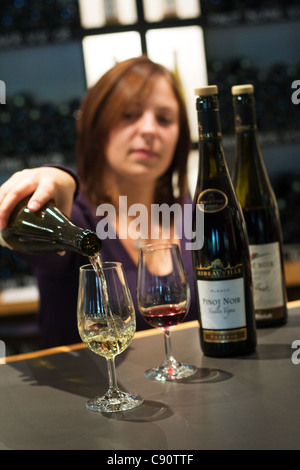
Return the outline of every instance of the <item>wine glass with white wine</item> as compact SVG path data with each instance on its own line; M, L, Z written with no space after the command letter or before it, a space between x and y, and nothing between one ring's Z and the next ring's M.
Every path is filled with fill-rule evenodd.
M153 327L157 327L162 329L164 333L165 345L165 358L162 364L152 369L147 370L144 375L149 379L161 381L171 381L178 380L189 377L197 371L197 367L187 364L183 364L177 361L173 355L172 351L170 333L172 329L184 319L189 309L190 303L190 290L185 271L183 265L178 245L174 244L155 244L147 245L139 250L139 255L137 293L139 310L145 321Z
M139 395L127 393L119 389L117 383L115 364L115 356L121 354L129 345L136 331L136 324L135 311L122 264L115 262L104 262L96 269L91 264L80 267L77 316L79 334L85 345L95 353L106 358L108 367L109 387L105 394L89 400L86 405L89 410L101 412L112 412L129 410L143 404L143 400Z

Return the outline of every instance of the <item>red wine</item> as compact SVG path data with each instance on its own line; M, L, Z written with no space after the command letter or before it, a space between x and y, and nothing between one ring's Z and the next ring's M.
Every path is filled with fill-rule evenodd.
M185 306L179 305L159 305L152 307L146 308L141 310L141 313L144 319L148 323L153 327L157 327L165 329L171 328L182 322L186 315L187 311Z

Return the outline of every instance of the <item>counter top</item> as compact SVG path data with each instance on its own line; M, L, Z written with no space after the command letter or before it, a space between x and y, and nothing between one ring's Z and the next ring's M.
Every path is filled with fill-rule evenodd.
M145 369L159 364L164 357L164 345L162 333L158 330L149 330L137 333L129 348L116 359L118 381L122 389L142 395L146 402L140 407L123 413L101 414L89 411L85 407L86 400L107 390L107 372L105 359L94 354L81 344L7 358L6 364L0 365L0 450L11 449L63 449L67 450L90 449L111 451L111 455L122 450L190 451L220 449L300 449L300 402L299 398L300 382L300 347L300 302L289 303L289 321L284 327L258 330L258 346L255 354L238 358L222 359L206 357L201 353L197 322L184 323L172 331L173 352L176 358L182 362L192 363L199 368L197 373L188 380L177 383L160 383L145 379L143 374Z

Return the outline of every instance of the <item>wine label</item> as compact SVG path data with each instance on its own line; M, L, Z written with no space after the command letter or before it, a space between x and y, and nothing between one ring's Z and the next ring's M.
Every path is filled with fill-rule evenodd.
M201 325L204 330L230 330L245 328L246 324L246 315L244 291L244 278L236 278L238 279L218 280L214 281L204 280L197 280L201 317ZM227 341L233 341L228 333ZM234 339L236 341L241 339Z
M197 202L199 209L206 213L214 213L218 212L222 210L226 207L228 203L228 199L225 193L217 189L211 188L212 189L207 189L199 194Z
M227 343L232 342L243 341L247 340L247 329L245 328L240 328L242 329L228 330L203 330L203 338L205 342L212 343Z
M282 272L280 256L280 248L278 242L259 245L250 245L249 247L251 262L251 267L254 295L254 303L255 309L268 309L284 306L284 299L282 285Z
M224 267L222 260L216 259L208 266L202 266L200 263L200 266L196 267L196 273L198 278L203 280L210 279L220 280L224 279L235 278L241 278L243 275L243 264L238 264L234 266L228 265Z

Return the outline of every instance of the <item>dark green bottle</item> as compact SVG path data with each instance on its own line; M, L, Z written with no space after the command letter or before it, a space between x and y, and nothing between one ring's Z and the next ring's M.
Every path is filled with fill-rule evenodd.
M192 250L195 280L195 288L198 299L198 306L200 329L200 340L202 349L205 355L222 357L242 355L252 353L256 346L256 335L249 250L245 223L241 209L235 194L223 151L218 99L218 86L209 86L194 91L197 96L196 103L199 127L199 170L193 206L193 233L204 229L204 239L203 248ZM197 227L197 211L204 211L204 227Z
M74 251L86 256L91 257L100 251L101 245L101 241L94 232L76 226L54 205L53 201L48 202L38 212L33 212L28 209L27 205L29 198L26 198L17 205L11 214L7 227L0 231L0 244L16 251L34 254L38 254L65 251Z
M285 286L281 224L277 202L265 166L259 145L256 119L254 89L253 85L242 85L232 87L233 103L235 121L236 143L236 152L232 178L236 193L242 208L246 224L248 234L254 292L254 300L257 327L278 326L286 323L287 317L286 292Z

